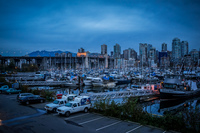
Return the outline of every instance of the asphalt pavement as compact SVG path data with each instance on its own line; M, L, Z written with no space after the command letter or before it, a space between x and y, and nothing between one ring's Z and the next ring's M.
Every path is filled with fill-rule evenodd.
M81 112L69 115L71 117L60 116L56 113L47 113L44 109L45 103L32 104L27 106L19 104L16 99L17 94L7 95L1 94L0 97L0 133L42 133L46 132L51 133L57 133L57 132L61 133L65 132L72 133L109 133L111 132L118 133L171 133L165 130L153 127L141 125L137 123L124 121L117 119L103 116L98 114L92 113L85 113Z

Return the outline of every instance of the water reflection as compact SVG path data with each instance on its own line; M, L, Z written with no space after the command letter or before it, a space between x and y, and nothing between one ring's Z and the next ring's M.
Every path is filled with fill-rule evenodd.
M164 101L156 100L149 102L140 104L143 106L143 110L147 111L149 113L157 115L163 115L169 113L173 114L174 115L175 115L181 112L184 112L184 110L194 111L197 107L200 108L200 98L198 97L196 98L189 99L173 100L168 100Z
M160 104L160 110L162 110L164 114L169 113L176 114L185 110L186 108L190 110L195 109L198 107L200 107L200 98L192 98L194 99L182 100L177 100L165 101L161 101Z

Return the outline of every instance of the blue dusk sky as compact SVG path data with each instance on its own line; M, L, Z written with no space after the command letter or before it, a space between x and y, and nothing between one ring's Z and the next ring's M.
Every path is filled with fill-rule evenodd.
M172 39L177 37L183 41L188 41L190 50L195 48L199 50L200 46L200 0L0 0L0 55L24 55L33 51L40 50L45 50L52 51L57 50L77 52L80 47L83 47L86 51L95 52L100 52L102 44L108 44L108 52L113 51L113 46L117 43L121 45L121 52L125 49L130 48L134 48L138 53L139 49L139 43L145 43L152 44L156 49L161 50L161 44L164 42L168 44L168 49L171 50Z

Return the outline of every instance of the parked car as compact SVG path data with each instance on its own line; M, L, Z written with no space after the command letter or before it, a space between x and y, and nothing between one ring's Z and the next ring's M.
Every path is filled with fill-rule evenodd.
M7 94L14 94L22 92L20 91L22 90L18 90L14 88L9 88L11 89L8 89L4 92Z
M3 85L2 87L1 85L0 92L1 93L3 93L10 88L9 87L8 85Z
M38 95L30 95L19 99L19 102L22 104L26 104L27 105L33 103L41 103L45 102L45 98L41 97Z
M17 101L19 101L19 99L29 96L33 96L33 94L31 93L21 93L17 95Z
M67 95L56 95L58 96L56 97L60 99L57 99L52 103L46 104L45 107L44 107L47 112L56 112L57 108L61 106L64 106L67 102L72 101L78 96L75 94L69 94Z

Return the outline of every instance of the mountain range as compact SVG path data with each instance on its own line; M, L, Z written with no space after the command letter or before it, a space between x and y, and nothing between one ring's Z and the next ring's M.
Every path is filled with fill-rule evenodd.
M50 57L48 56L53 57L55 57L56 53L60 54L63 53L67 53L65 54L70 53L72 53L72 57L75 57L76 55L76 53L74 53L67 51L59 51L61 50L55 51L47 51L44 50L40 51L34 51L28 54L29 57L38 57L36 56L45 57Z

